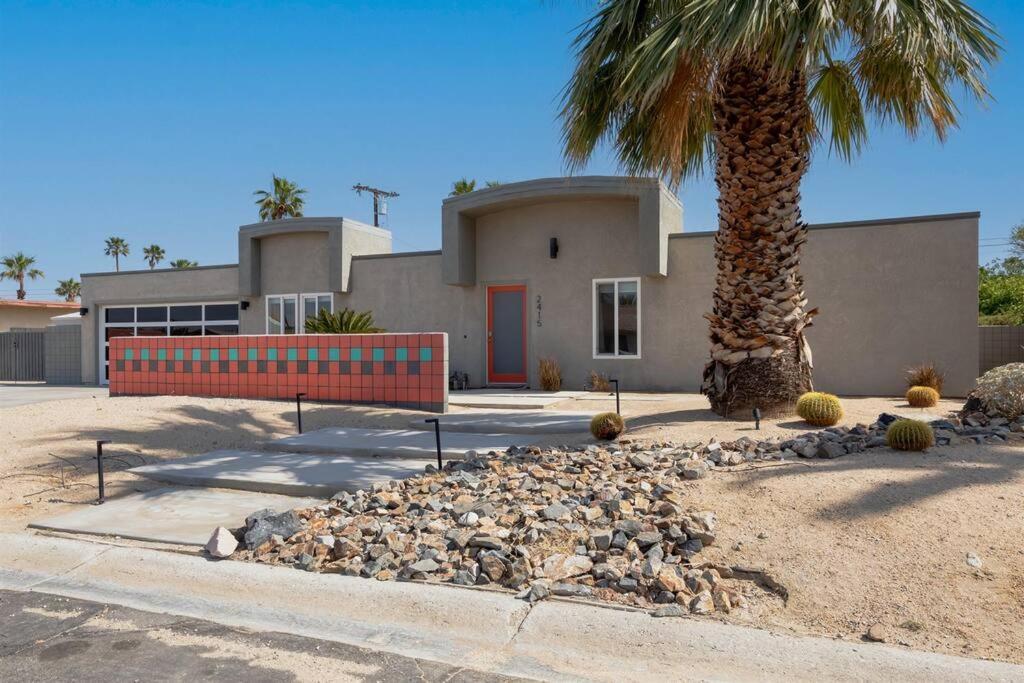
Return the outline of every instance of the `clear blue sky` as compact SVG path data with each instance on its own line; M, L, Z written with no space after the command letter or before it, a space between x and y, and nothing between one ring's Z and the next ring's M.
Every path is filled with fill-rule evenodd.
M123 235L133 247L125 268L143 268L142 247L156 241L171 258L187 257L208 265L236 261L236 226L257 220L252 191L267 186L274 171L309 189L306 214L370 219L370 201L348 190L357 181L400 191L389 218L398 250L439 248L440 202L460 176L509 181L563 174L557 113L559 94L572 68L571 37L594 5L583 0L283 3L0 2L0 255L20 250L36 256L47 277L27 285L33 296L49 296L58 279L114 267L101 251L105 237ZM996 99L986 110L968 104L963 125L943 147L928 136L908 142L898 130L875 131L868 151L852 166L818 153L804 187L804 215L811 223L969 210L982 210L982 238L1004 237L1024 216L1024 57L1024 16L1013 1L978 0L974 4L999 26L1007 52L989 81ZM682 187L688 231L715 227L715 194L710 179ZM594 160L587 173L615 173L616 166L606 154ZM1001 255L1002 247L982 249L981 261ZM14 286L0 282L0 296L12 296Z

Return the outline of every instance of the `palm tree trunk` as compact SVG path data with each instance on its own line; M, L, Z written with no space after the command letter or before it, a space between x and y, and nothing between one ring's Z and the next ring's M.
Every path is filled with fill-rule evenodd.
M810 121L805 75L798 71L785 78L774 77L760 65L731 65L722 78L722 91L713 111L719 214L719 227L715 244L717 271L712 313L705 316L710 322L711 358L704 371L702 389L715 412L724 415L759 408L765 416L788 412L800 394L811 389L811 353L803 334L817 310L807 310L799 267L800 252L807 234L800 210L800 182L807 168L808 152L805 133Z
M115 271L119 273L119 256L116 252L115 255Z
M27 293L24 288L24 275L20 275L18 278L18 288L16 294L16 300L23 300L27 297Z

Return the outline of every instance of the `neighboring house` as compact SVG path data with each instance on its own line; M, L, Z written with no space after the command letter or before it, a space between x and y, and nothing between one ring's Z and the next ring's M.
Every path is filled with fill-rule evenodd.
M378 325L392 332L448 332L451 370L468 373L472 385L536 385L537 361L548 356L561 364L565 388L581 388L591 369L621 381L622 389L697 391L708 350L707 321L716 269L713 232L683 233L682 205L658 180L614 177L572 177L507 184L442 201L442 251L392 253L389 231L342 218L296 218L243 226L238 230L239 264L188 269L83 274L82 372L85 383L106 381L106 340L122 335L302 334L303 320L321 308L371 310ZM966 394L977 374L977 266L978 212L811 226L802 264L808 300L822 311L809 331L817 389L852 395L901 394L904 368L928 360L945 369L949 395Z
M80 304L75 302L36 301L30 300L0 299L0 332L5 332L15 328L24 328L41 329L50 324L52 317L71 311L78 311Z

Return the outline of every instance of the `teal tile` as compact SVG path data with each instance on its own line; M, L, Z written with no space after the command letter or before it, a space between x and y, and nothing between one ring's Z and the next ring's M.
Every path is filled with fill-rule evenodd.
M395 357L396 361L408 361L408 349L405 347L397 347L396 350Z
M384 361L385 357L385 350L382 348L372 348L372 361Z
M267 360L277 360L278 354L278 349L274 348L267 348Z
M296 361L298 356L297 348L293 347L289 347L287 350L287 361Z
M167 357L167 350L163 348L157 349L157 360L164 361Z
M210 349L209 356L210 361L216 361L220 360L220 353L219 349Z
M432 347L421 347L419 353L419 357L420 361L428 361L432 360Z
M333 361L339 361L341 356L339 348L328 348L328 360Z
M174 359L179 361L184 360L184 349L180 348L176 348L174 351Z
M150 358L149 349L147 348L143 348L145 349L141 349L141 360L149 360Z
M124 352L124 357L126 360L130 360L134 358L134 350L130 348L126 348Z
M314 361L318 360L318 348L307 348L307 360Z
M247 357L249 361L256 361L258 358L258 348L248 348L247 351Z
M197 349L192 349L192 360L195 361L200 361L201 359L201 349L195 348Z
M350 360L355 361L362 361L362 348L351 348L350 351Z
M234 348L228 348L228 361L238 361L238 349Z

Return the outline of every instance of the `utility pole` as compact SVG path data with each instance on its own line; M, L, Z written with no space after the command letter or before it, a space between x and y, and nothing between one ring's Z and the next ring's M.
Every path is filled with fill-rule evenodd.
M383 202L383 212L382 209L382 201L391 198L398 197L399 193L381 189L362 184L356 184L351 188L360 195L364 192L370 192L373 196L373 226L380 227L379 217L386 214L386 202Z

